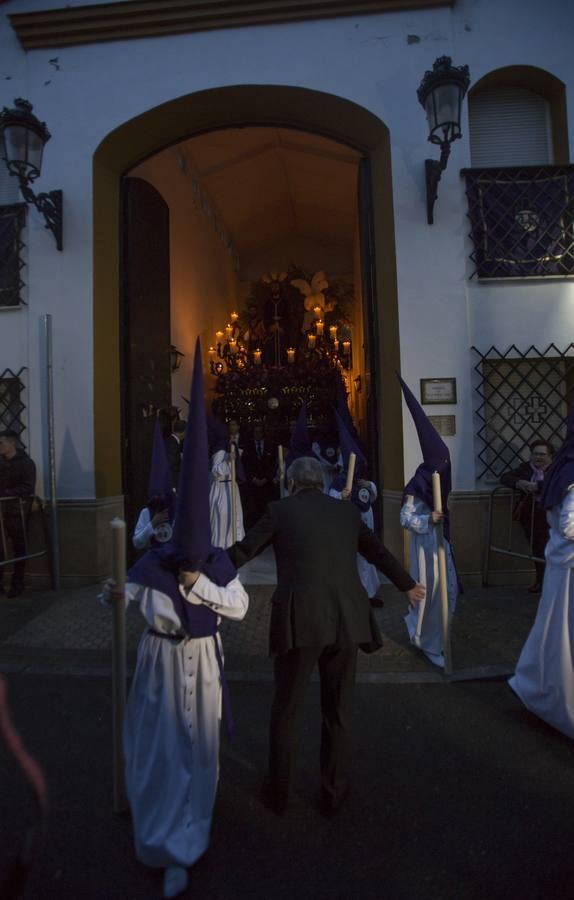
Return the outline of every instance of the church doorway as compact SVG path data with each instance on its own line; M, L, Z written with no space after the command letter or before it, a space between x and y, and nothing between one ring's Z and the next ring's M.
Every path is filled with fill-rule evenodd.
M254 380L263 369L290 365L290 350L302 362L311 350L336 357L348 392L351 412L370 451L374 479L392 491L402 480L400 401L392 373L400 365L388 131L371 113L340 98L295 88L245 86L208 91L167 103L122 126L101 144L94 161L94 332L96 365L95 404L95 440L98 493L120 492L139 504L141 489L129 484L121 451L141 446L137 434L161 402L184 409L189 380L193 336L198 333L214 374L208 381L217 410L230 417L219 376L234 370L226 364L235 339ZM139 354L158 358L153 367L158 397L129 397ZM265 416L273 427L284 427L290 414L289 401L268 394ZM118 446L102 440L102 429L113 421L118 431ZM180 369L169 371L170 345L184 354ZM146 211L142 217L130 203L137 194ZM131 239L147 216L147 233ZM150 384L149 372L141 374L140 385ZM311 415L320 419L320 409L311 402ZM109 243L117 235L120 253Z
M244 437L261 421L272 443L289 445L289 427L305 402L310 436L321 445L332 445L337 439L332 407L343 392L374 471L377 467L377 411L373 389L371 299L363 288L359 182L363 156L353 148L316 134L290 129L248 127L217 130L191 138L158 152L128 172L123 181L122 271L124 397L123 429L125 438L124 494L136 507L146 501L146 472L155 415L160 409L167 428L170 407L184 418L195 335L202 337L209 407L224 421L236 420Z

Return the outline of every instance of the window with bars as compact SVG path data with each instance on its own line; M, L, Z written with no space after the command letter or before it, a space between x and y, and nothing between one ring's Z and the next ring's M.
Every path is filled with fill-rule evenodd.
M25 212L26 208L24 204L0 205L0 307L16 307L22 304L22 289L24 285L21 276L21 271L24 265L22 258L23 243L22 234L25 222Z
M24 417L25 405L22 399L25 386L21 376L25 372L25 367L15 373L9 368L0 373L0 431L13 431L19 436L20 444L25 447L22 435L25 429Z
M541 439L549 442L558 450L565 436L565 423L569 409L574 399L574 343L561 352L553 343L543 352L532 346L523 353L514 345L503 353L493 346L484 354L474 346L472 350L480 357L474 368L476 378L475 389L478 399L475 413L477 424L476 434L478 455L477 477L488 482L496 482L503 472L516 467L529 457L529 447L533 440Z
M475 269L470 276L482 278L574 277L574 165L461 170L465 178L471 241L473 246L470 257Z

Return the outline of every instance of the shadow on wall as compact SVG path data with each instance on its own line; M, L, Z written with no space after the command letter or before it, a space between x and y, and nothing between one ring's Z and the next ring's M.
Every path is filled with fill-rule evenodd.
M74 444L69 428L66 428L57 473L57 498L80 497L89 497L93 489L93 472L83 468ZM50 492L47 490L47 497Z

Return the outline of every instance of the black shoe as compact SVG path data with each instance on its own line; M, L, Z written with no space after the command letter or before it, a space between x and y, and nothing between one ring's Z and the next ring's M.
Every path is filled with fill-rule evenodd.
M348 798L350 791L350 786L348 785L344 791L336 798L334 798L330 795L323 793L322 806L322 812L325 817L330 819L335 817L340 811L343 805Z
M7 595L8 598L11 599L19 597L24 591L24 586L12 586L8 592Z

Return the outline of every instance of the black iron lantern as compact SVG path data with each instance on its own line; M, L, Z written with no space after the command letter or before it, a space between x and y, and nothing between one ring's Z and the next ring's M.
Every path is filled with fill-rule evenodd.
M174 345L170 345L170 365L172 373L176 372L180 367L185 354L178 350Z
M58 190L35 195L29 185L40 175L44 146L51 137L45 123L39 121L32 112L33 106L26 100L19 98L14 101L15 107L11 109L4 107L0 115L0 153L10 173L18 178L20 190L26 202L34 205L43 216L47 227L54 235L58 250L62 250L62 191Z
M417 93L418 98L426 113L429 130L428 141L441 147L441 160L425 160L427 199L427 222L433 224L433 209L442 172L446 167L451 143L461 137L460 123L462 102L470 84L469 66L454 67L450 57L444 56L435 60L432 71L426 71Z

